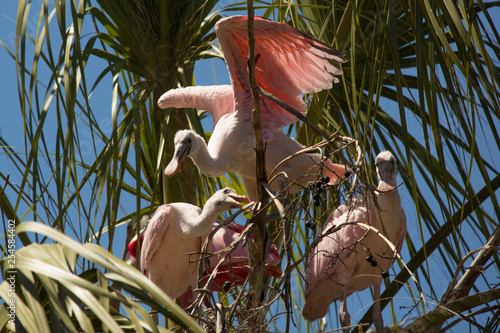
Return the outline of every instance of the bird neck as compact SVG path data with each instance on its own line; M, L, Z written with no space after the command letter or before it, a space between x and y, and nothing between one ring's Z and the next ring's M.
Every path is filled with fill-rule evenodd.
M207 144L203 138L199 137L199 140L197 140L198 149L190 154L193 161L203 174L210 177L217 177L221 176L227 172L227 164L225 160L211 154Z
M197 217L191 220L187 223L189 227L184 229L185 235L191 237L200 237L204 235L211 230L212 225L218 215L227 210L212 200L209 199L206 203L201 212Z

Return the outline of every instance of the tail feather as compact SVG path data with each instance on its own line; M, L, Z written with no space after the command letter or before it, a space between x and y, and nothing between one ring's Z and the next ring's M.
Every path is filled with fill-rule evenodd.
M219 292L223 291L223 287L226 282L230 282L237 285L243 285L245 282L249 272L248 264L240 262L241 263L234 263L230 266L231 265L223 265L219 268L215 277L212 283L211 282L210 290ZM267 275L275 277L281 277L282 271L279 266L270 264L266 264L264 270L264 275ZM207 274L205 278L208 279L208 276L212 273L212 269L209 269Z
M321 318L325 317L329 309L329 307L330 303L325 306L318 306L318 304L313 304L312 300L307 299L302 312L304 319L312 321L313 320L321 319Z

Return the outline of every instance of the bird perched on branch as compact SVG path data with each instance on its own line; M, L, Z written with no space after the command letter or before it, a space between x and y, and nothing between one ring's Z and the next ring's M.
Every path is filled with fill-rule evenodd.
M223 212L233 208L241 208L243 203L250 202L246 197L237 195L234 190L226 188L217 192L208 199L203 209L187 203L173 203L160 206L156 211L142 237L139 266L141 271L164 291L168 295L173 298L182 297L189 298L184 294L196 288L197 284L198 263L203 244L209 233L218 226L219 222L215 222L217 216ZM222 253L210 257L210 266L205 275L206 279L212 272L221 259L223 263L218 269L216 277L210 286L210 291L222 291L227 281L233 284L242 284L248 274L248 255L246 250L240 245L227 256ZM211 241L208 252L216 253L230 246L238 237L244 227L231 222L217 231ZM266 274L274 276L281 276L281 270L278 265L279 261L279 255L276 248L272 247L267 260ZM137 239L133 238L129 245L129 251L132 258L136 255Z
M208 145L202 137L190 130L177 131L174 141L175 151L171 161L164 171L168 177L177 173L180 161L189 156L203 173L210 177L220 176L229 171L237 173L242 177L249 197L254 200L256 195L254 136L252 121L253 102L248 73L248 33L246 16L234 16L219 21L215 28L229 73L231 85L185 87L171 90L162 95L158 101L159 107L163 109L171 107L181 108L192 107L208 111L213 117L213 132ZM255 71L257 84L260 88L278 98L302 114L307 113L302 94L332 88L332 82L339 82L335 75L343 74L341 70L332 64L346 62L340 52L285 24L256 17L254 24L256 67ZM262 132L263 140L266 144L266 171L268 175L284 159L305 147L282 132L280 129L299 120L283 108L265 97L260 97L260 103ZM317 179L318 174L329 177L331 184L345 174L345 166L333 163L317 152L299 155L284 163L277 171L285 171L290 183L297 183L291 187L291 191L300 190L302 186ZM270 184L276 191L281 187L276 182Z
M323 238L316 247L310 250L306 272L306 287L305 291L306 303L302 312L305 319L312 320L322 318L327 314L330 304L337 300L341 300L341 305L339 313L340 323L345 327L350 325L350 316L347 311L346 300L348 296L354 292L373 286L373 321L378 333L383 331L383 321L380 308L380 285L383 277L388 277L388 272L395 258L394 250L400 251L406 234L406 219L404 211L401 206L401 199L396 185L397 175L397 166L396 159L390 151L384 151L377 156L375 161L379 183L375 198L368 196L358 196L349 204L344 204L335 209L328 218L323 228L322 234ZM362 223L374 228L387 238L396 248L392 248L382 237L372 230L368 230L361 225L355 223ZM339 227L338 231L325 235L327 229Z

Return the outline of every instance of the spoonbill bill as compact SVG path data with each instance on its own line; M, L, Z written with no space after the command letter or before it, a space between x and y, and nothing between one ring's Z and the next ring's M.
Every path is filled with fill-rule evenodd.
M237 195L234 190L226 188L216 192L212 197L208 199L203 209L187 203L173 203L160 206L156 211L142 237L139 264L140 270L169 296L173 298L184 296L188 292L195 289L197 285L197 273L199 254L208 235L220 222L215 220L219 214L233 208L242 208L241 204L250 202L246 197ZM245 281L248 271L247 263L248 259L247 251L240 245L227 257L222 254L215 255L210 257L210 266L205 275L205 279L211 274L220 260L224 260L217 273L210 287L210 291L222 291L226 282L241 284ZM239 235L244 227L231 222L217 231L213 237L208 249L209 253L216 253L220 250L226 249ZM279 253L273 245L267 260L266 275L281 276L281 270L278 265L279 261ZM134 259L136 251L137 239L133 238L129 245L130 256Z
M350 326L350 316L347 310L346 299L352 293L373 286L373 321L377 332L383 332L383 321L380 308L380 285L383 277L388 276L388 271L394 260L395 254L384 240L373 231L368 231L358 224L346 224L339 230L324 237L314 249L310 249L306 271L306 287L305 292L306 302L302 312L305 319L310 320L320 319L326 315L331 303L340 299L341 303L339 314L340 322L343 327ZM360 222L375 228L389 240L400 252L406 233L406 219L396 184L397 174L397 166L396 159L390 151L383 151L375 159L377 174L380 180L376 194L376 200L378 208L373 197L366 197L358 196L349 204L344 204L335 209L328 218L323 228L322 234L331 227L339 226L347 222Z
M254 133L252 125L252 111L253 107L251 90L248 74L248 33L246 16L233 16L221 20L216 24L215 29L229 73L231 85L201 86L186 87L169 90L158 99L158 106L163 109L171 107L179 108L192 107L208 111L213 117L213 132L207 146L203 138L191 130L180 131L175 135L174 142L175 151L171 161L165 169L165 175L172 176L178 171L180 161L189 156L203 173L210 177L216 177L231 171L239 174L244 182L249 198L255 199L256 193L254 139ZM332 63L344 63L345 59L340 52L288 25L256 17L254 24L256 63L256 80L259 87L283 101L301 113L306 114L306 107L302 94L329 89L343 72ZM284 159L305 147L282 132L281 128L299 120L280 106L265 97L261 97L260 101L262 133L263 139L266 143L266 171L268 175ZM345 174L345 166L333 163L318 153L300 154L281 165L277 171L285 172L291 185L290 192L300 190L304 185L317 179L318 173L329 177L331 185ZM280 187L278 182L271 182L271 187L277 191Z

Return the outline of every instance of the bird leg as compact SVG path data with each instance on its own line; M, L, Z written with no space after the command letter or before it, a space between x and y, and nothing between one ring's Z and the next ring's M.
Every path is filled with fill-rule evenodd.
M381 312L380 301L380 283L378 284L373 284L374 290L373 298L374 302L372 310L372 317L375 328L377 333L382 333L383 331L383 320Z
M347 298L346 291L346 287L344 284L342 287L342 296L341 305L339 313L339 317L342 327L349 327L351 323L350 316L347 309L347 304L346 300ZM349 333L350 329L349 328L345 328L343 333Z

